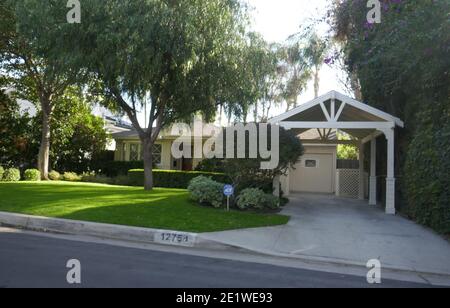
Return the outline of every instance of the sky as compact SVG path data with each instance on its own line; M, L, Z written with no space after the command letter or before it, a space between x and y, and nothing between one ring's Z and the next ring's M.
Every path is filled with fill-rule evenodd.
M284 42L289 36L298 32L300 25L307 22L312 18L319 18L325 14L329 5L332 0L247 0L250 5L253 9L251 13L252 23L253 30L262 34L267 41L272 42ZM343 72L334 70L325 64L320 72L320 88L319 95L324 94L332 90L336 90L345 93L344 86L340 84L338 76L342 77ZM311 81L306 91L299 98L299 104L305 103L314 98L313 81ZM273 111L272 117L277 115L285 110L278 109ZM327 28L320 29L325 32Z

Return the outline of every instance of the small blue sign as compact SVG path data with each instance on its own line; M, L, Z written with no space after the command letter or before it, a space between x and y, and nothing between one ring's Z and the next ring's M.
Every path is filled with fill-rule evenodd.
M224 188L224 195L228 197L232 196L234 193L234 187L231 185L225 185Z

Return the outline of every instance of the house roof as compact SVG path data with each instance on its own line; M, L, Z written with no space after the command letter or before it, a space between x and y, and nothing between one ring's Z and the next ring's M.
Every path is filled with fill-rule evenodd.
M190 136L191 132L196 137L196 130L184 124L175 124L168 128L161 131L159 137L161 139L167 139L169 140L178 138L182 136ZM130 129L125 131L114 133L112 134L113 138L117 140L126 139L139 139L139 133L134 129ZM198 137L209 138L214 135L214 131L222 128L208 123L201 132L203 134ZM210 127L206 130L205 127ZM148 129L144 129L145 132Z

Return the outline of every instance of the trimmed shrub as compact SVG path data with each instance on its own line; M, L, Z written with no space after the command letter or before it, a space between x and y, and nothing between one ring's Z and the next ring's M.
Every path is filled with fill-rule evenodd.
M66 181L73 182L77 182L82 180L82 177L73 172L65 172L63 175L63 180Z
M242 190L237 199L237 203L236 203L239 208L243 210L250 209L262 210L267 209L278 209L280 205L280 199L270 194L266 194L263 190L252 188Z
M102 162L98 162L92 166L90 170L94 171L98 174L101 174L110 177L114 177L122 175L127 175L130 169L143 169L144 166L143 161L104 161Z
M0 182L2 180L4 172L4 169L1 165L0 167Z
M169 188L187 189L193 179L200 176L210 177L214 181L222 183L226 183L230 182L229 178L225 174L219 173L200 172L192 171L179 171L157 170L153 170L154 187ZM144 186L144 170L140 169L136 169L134 170L130 170L128 174L129 175L130 185L135 186Z
M2 179L2 181L7 182L15 182L20 181L21 177L20 174L20 170L15 168L5 169Z
M41 179L41 174L39 170L35 169L29 169L24 172L24 180L27 181L40 181Z
M49 179L53 181L57 181L61 180L61 176L59 172L52 170L54 171L50 171L48 175Z
M200 176L193 179L189 184L188 189L191 195L191 199L203 205L209 205L219 209L223 205L224 201L223 189L224 185L215 181L208 177Z

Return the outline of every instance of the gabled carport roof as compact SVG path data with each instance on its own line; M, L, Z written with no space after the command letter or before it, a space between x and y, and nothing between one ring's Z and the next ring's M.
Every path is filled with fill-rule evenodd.
M324 95L270 120L269 123L274 124L278 124L288 129L297 129L299 133L312 129L339 129L352 135L361 140L369 136L375 131L383 131L387 129L391 129L397 126L404 127L404 123L398 118L380 110L358 101L336 91L331 91Z
M270 120L272 124L281 122L286 120L292 117L308 110L316 106L320 106L323 112L323 102L335 100L346 104L341 104L339 109L335 110L336 112L335 116L336 120L341 116L347 106L351 106L363 112L365 112L381 119L387 122L393 122L397 126L404 127L403 121L398 118L378 109L358 101L348 96L343 94L336 91L331 91L326 94L319 97L307 103L301 105L285 113Z

